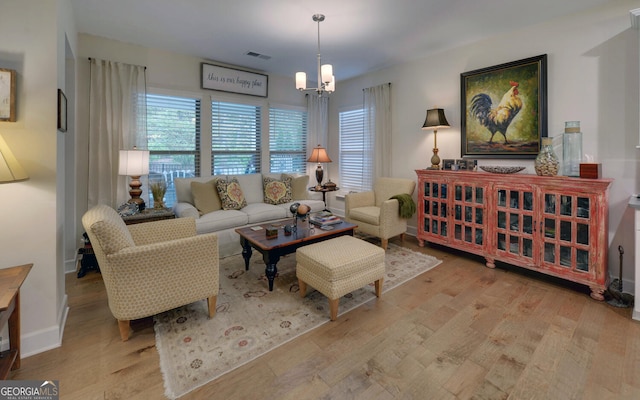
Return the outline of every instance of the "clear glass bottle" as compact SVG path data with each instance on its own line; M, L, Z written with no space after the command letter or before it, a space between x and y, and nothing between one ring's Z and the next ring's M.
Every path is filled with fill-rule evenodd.
M580 176L580 164L582 161L582 134L580 131L580 121L565 121L565 131L563 135L563 175L568 176L576 177Z
M535 170L537 175L544 176L554 176L558 174L559 165L559 161L556 155L553 150L553 139L548 137L546 138L542 138L542 146L540 151L534 163Z

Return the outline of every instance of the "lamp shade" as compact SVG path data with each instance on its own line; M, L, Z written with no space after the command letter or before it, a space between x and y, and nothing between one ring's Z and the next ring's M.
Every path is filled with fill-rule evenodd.
M439 108L434 108L436 109L431 109L427 110L426 118L422 128L424 130L429 130L433 129L437 130L443 128L449 128L450 126L445 116L443 109Z
M28 179L28 175L14 156L4 139L0 135L0 183L6 183Z
M311 155L307 161L308 162L325 163L329 163L333 161L328 157L327 150L319 145L318 146L314 148Z
M149 150L142 150L134 149L132 150L120 150L119 155L119 175L138 176L149 174Z

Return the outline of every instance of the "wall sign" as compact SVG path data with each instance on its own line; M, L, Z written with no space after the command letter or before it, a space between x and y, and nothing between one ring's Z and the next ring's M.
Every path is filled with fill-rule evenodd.
M208 89L249 95L263 97L267 97L268 91L268 75L256 73L241 70L202 63L201 86L204 89Z

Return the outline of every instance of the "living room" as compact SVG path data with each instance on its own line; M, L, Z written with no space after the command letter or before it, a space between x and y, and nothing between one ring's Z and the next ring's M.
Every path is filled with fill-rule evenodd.
M23 357L28 357L59 346L63 341L68 304L65 276L75 271L75 257L82 232L80 218L87 207L86 185L91 176L86 158L87 95L90 57L147 66L148 88L174 93L196 93L207 99L216 92L200 89L200 64L204 59L77 33L71 3L67 1L46 1L36 7L19 0L11 0L3 6L0 29L5 39L0 46L0 67L18 70L18 122L0 122L3 137L30 176L27 181L0 185L4 229L1 235L2 268L33 262L34 267L22 290ZM639 55L638 31L631 27L629 11L637 7L636 1L614 1L602 3L584 11L530 26L508 30L499 35L445 50L405 64L391 66L340 82L329 103L329 137L326 144L329 155L336 157L339 151L337 114L341 110L362 105L362 88L388 82L392 83L393 139L390 153L392 177L416 179L415 170L427 167L433 150L433 135L421 129L426 110L435 106L445 109L451 129L439 131L438 144L442 158L460 158L460 73L542 54L548 54L548 135L562 134L565 120L579 120L584 134L583 150L602 165L602 176L614 179L609 196L609 274L617 278L618 246L625 248L624 287L632 291L634 280L633 262L635 255L633 213L627 206L629 197L638 191L637 174ZM269 102L305 107L305 96L294 89L292 76L269 75ZM66 134L56 131L58 88L63 88L69 100L69 128ZM533 160L480 160L486 165L526 165L529 173L533 173ZM329 195L330 208L339 214L345 209L342 198ZM329 177L338 183L339 167L335 161L326 166ZM409 234L416 234L416 218L409 221ZM313 57L314 37L308 43ZM330 53L330 47L323 45L323 52Z

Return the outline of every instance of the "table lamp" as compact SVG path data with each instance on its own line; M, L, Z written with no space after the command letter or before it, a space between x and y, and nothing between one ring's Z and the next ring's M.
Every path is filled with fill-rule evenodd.
M437 139L437 130L443 128L449 128L450 126L448 122L445 117L444 110L439 108L428 109L425 121L423 125L422 130L427 130L434 129L434 142L433 155L431 159L431 166L427 169L440 169L440 157L438 156Z
M24 180L30 178L26 172L15 157L7 144L0 135L0 183L6 183Z
M136 203L140 211L145 209L145 201L140 197L142 193L141 187L140 176L145 175L149 173L149 150L139 150L135 148L132 150L120 150L119 155L119 175L131 176L131 180L129 184L130 188L129 193L131 197L126 203Z
M317 188L321 187L322 182L323 178L323 171L321 163L328 163L333 162L328 156L325 148L321 147L321 145L319 145L313 149L312 153L307 162L314 162L318 163L317 168L315 172L317 183L316 189Z

